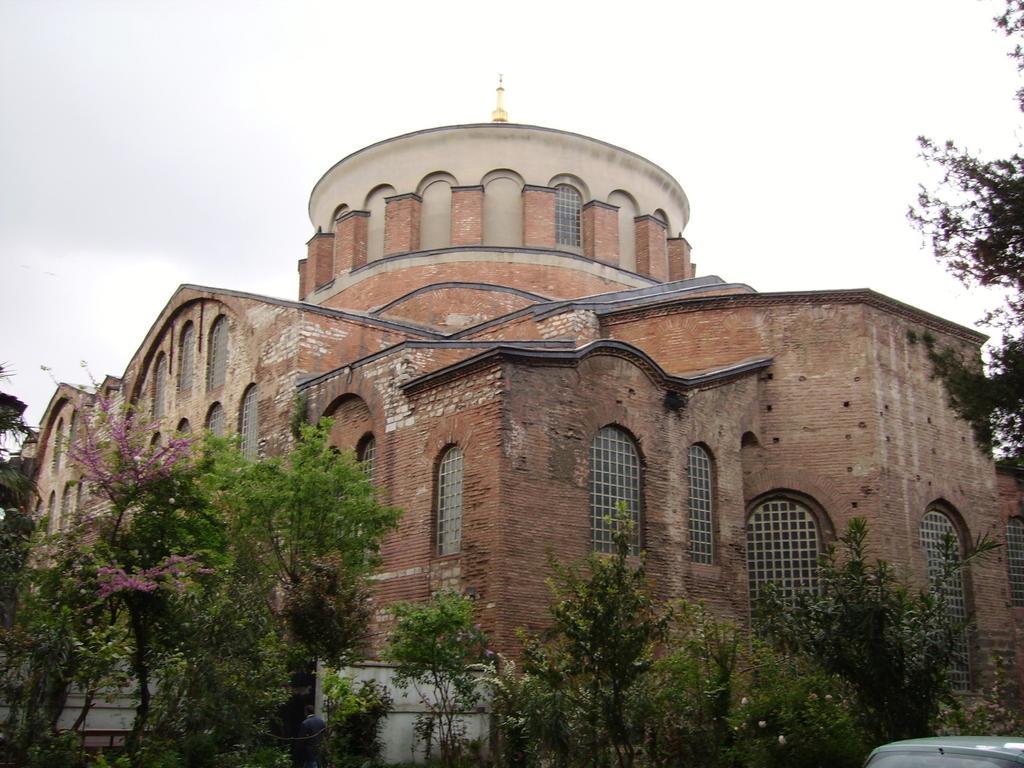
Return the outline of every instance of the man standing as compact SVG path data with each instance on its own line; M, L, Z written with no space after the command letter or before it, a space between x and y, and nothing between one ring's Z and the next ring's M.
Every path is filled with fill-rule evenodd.
M319 768L319 758L320 746L325 730L325 723L323 719L316 715L313 705L306 705L305 710L306 716L301 725L299 733L300 743L300 754L302 758L302 768Z

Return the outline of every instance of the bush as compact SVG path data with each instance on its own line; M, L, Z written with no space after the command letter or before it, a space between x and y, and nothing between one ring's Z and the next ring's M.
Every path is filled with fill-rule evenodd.
M383 720L391 710L392 698L385 687L372 681L364 681L356 691L354 681L337 673L325 677L324 687L327 733L323 748L324 757L338 768L358 768L378 761L382 750L380 731Z

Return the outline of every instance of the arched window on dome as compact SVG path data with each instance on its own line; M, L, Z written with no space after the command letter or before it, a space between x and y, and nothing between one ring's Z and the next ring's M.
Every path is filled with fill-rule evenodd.
M1008 574L1011 596L1011 604L1015 607L1024 607L1024 521L1019 517L1012 517L1006 523L1006 546Z
M228 322L226 316L220 315L216 319L210 329L207 355L207 366L206 385L208 390L221 386L225 383L228 358Z
M158 356L154 367L153 388L152 414L155 419L162 418L165 412L166 382L167 378L167 356L161 351Z
M361 438L356 448L356 456L366 476L372 480L373 476L375 453L375 438L372 433L368 433Z
M688 453L690 554L694 563L710 564L714 561L713 540L713 507L712 462L710 454L707 449L698 444L690 445Z
M205 425L207 430L216 436L223 436L224 432L225 418L223 406L218 402L214 402L210 407L207 413Z
M444 452L438 465L436 481L436 550L438 556L457 554L461 548L461 541L463 506L463 484L464 462L463 453L459 447L452 445Z
M556 186L555 205L555 217L556 245L579 248L581 244L581 218L582 198L579 192L572 186L565 184Z
M921 541L926 557L928 579L934 593L941 595L945 603L948 616L955 623L962 626L967 622L967 609L961 569L952 566L959 562L961 551L961 542L957 530L949 516L940 509L932 508L923 516L920 528ZM954 658L949 671L950 679L957 690L965 691L969 688L970 668L966 634L962 631L956 637Z
M624 505L633 526L631 545L631 554L638 554L640 546L640 495L641 475L639 454L632 436L624 430L615 426L605 426L597 432L591 443L590 452L590 506L591 540L593 552L615 553L614 534L617 528L617 520L620 505Z
M184 326L179 338L178 374L177 379L177 389L179 393L187 393L191 391L193 384L195 360L195 331L193 323L189 321Z
M748 518L746 536L749 596L751 605L755 605L765 584L774 583L784 599L792 599L800 591L818 592L819 587L819 572L820 536L818 522L808 507L790 498L773 497L759 503Z
M256 458L258 450L259 431L258 416L258 392L256 384L251 384L244 393L240 410L240 425L239 432L241 436L241 448L244 455L249 458Z

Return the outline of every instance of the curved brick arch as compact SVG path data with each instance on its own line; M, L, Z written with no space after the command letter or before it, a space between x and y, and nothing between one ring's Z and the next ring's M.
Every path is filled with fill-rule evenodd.
M808 471L799 469L765 469L744 478L744 499L748 512L759 501L775 493L784 494L789 491L799 497L804 497L811 501L820 511L824 532L831 537L835 536L835 519L845 519L848 506L840 501L841 495L833 483Z

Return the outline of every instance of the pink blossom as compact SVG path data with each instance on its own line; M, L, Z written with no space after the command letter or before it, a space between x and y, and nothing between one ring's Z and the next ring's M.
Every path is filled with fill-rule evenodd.
M97 575L100 586L97 592L99 598L104 599L121 592L152 593L162 586L173 588L177 591L182 591L191 585L193 575L214 573L213 569L200 567L196 559L196 555L171 555L156 566L130 573L119 567L111 566L102 566L97 569Z

